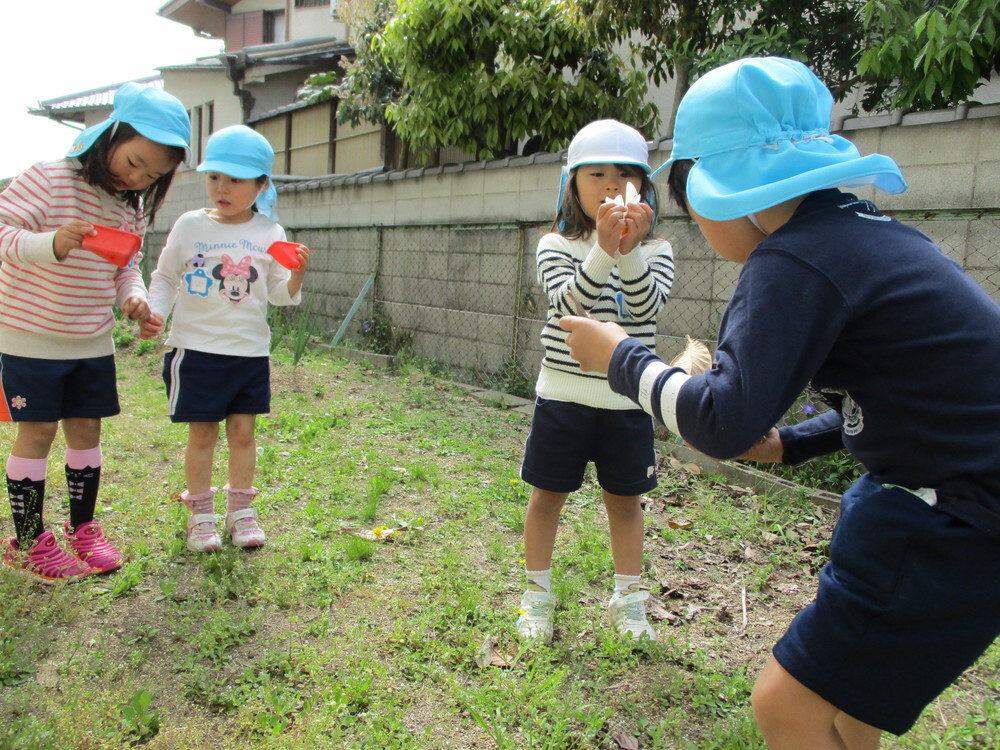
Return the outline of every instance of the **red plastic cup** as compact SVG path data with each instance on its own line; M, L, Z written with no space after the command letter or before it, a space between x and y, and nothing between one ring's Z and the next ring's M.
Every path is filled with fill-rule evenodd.
M284 241L276 241L270 245L267 251L275 260L283 266L289 269L297 269L300 265L300 261L298 255L298 249L305 246L299 243Z
M98 234L85 236L81 244L83 248L120 267L127 266L141 246L142 242L141 236L133 233L101 225L92 225Z

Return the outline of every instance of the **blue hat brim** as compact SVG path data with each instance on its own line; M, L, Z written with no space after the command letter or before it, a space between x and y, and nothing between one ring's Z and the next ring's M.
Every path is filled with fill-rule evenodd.
M87 128L77 135L66 154L67 157L78 157L90 149L99 137L114 124L115 120L108 118L101 122Z
M202 172L216 172L240 179L251 179L268 175L258 169L245 165L218 159L208 159L199 164L195 171Z
M851 142L839 136L832 135L800 142L784 141L761 147L741 148L698 158L690 171L686 187L686 198L692 209L705 218L721 221L743 217L817 190L836 187L872 186L890 194L900 193L908 189L898 165L889 157L878 153L862 157ZM656 171L661 171L673 162L672 158Z
M184 163L186 164L190 161L191 155L191 150L187 143L179 136L175 133L168 131L159 129L149 125L134 123L130 123L137 132L150 140L163 145L181 148L184 152Z
M87 128L76 137L66 155L68 157L78 157L91 148L100 136L118 121L114 118L110 118ZM184 152L184 163L189 163L191 155L191 150L187 143L182 138L171 132L141 124L131 124L136 132L154 142L169 146L175 146L181 148Z

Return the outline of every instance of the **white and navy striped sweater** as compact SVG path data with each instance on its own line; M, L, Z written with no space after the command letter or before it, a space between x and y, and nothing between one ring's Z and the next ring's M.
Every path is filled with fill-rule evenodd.
M624 410L637 408L633 401L612 391L604 374L581 371L579 364L570 356L565 340L567 333L559 328L558 321L563 315L576 313L573 297L592 318L617 322L629 334L650 348L655 346L656 317L667 300L674 278L674 265L670 243L660 239L646 240L627 255L610 256L592 239L569 240L556 233L548 233L539 240L536 257L539 282L548 300L547 320L540 337L545 353L536 387L537 394L542 398L573 402L598 408Z
M112 329L116 326L112 308L134 296L147 297L136 257L131 267L121 268L83 249L74 249L60 262L53 253L53 239L57 229L73 219L103 225L143 235L147 224L141 210L134 210L117 198L90 185L76 173L81 163L73 158L36 164L13 180L0 195L0 353L47 359L79 359L113 354Z

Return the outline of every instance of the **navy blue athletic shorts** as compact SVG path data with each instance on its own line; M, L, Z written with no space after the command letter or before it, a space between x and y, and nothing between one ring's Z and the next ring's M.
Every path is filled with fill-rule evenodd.
M60 360L24 357L8 354L0 354L0 396L0 421L56 422L66 418L104 418L120 413L114 356L108 355L92 358Z
M535 487L557 493L572 492L580 488L588 462L594 461L599 485L609 493L624 496L639 495L656 487L655 456L652 418L641 410L621 410L601 409L570 402L544 399L539 397L536 401L521 471L522 480Z
M1000 544L983 531L949 515L903 489L888 489L866 474L843 495L840 518L831 540L830 559L821 571L816 599L795 618L774 649L775 658L793 677L851 717L898 735L907 732L924 708L980 657L1000 633Z
M162 374L167 389L169 413L172 422L221 422L230 414L261 414L269 412L271 399L269 357L245 357L216 354L180 348L166 352Z

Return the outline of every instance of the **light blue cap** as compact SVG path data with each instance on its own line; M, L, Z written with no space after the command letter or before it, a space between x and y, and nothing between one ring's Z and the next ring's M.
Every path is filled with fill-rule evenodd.
M216 172L240 179L251 179L266 175L269 179L268 186L255 201L258 211L274 221L279 221L276 211L277 193L271 177L275 155L272 147L265 137L253 129L243 125L234 125L219 130L210 137L205 149L205 159L196 169L200 172Z
M876 153L863 157L853 143L829 132L833 98L829 91L808 67L796 61L777 57L744 58L711 70L696 81L684 96L678 108L670 158L652 174L666 179L671 164L678 159L695 159L686 186L686 199L695 212L714 221L743 217L813 191L833 187L873 186L887 193L902 193L908 187L896 163L890 157Z
M183 148L185 155L185 164L190 158L191 126L189 116L182 103L174 96L158 88L129 82L119 87L114 96L112 111L107 119L84 130L76 138L67 153L67 157L78 157L89 149L104 132L118 122L123 122L134 128L139 134L157 143Z

